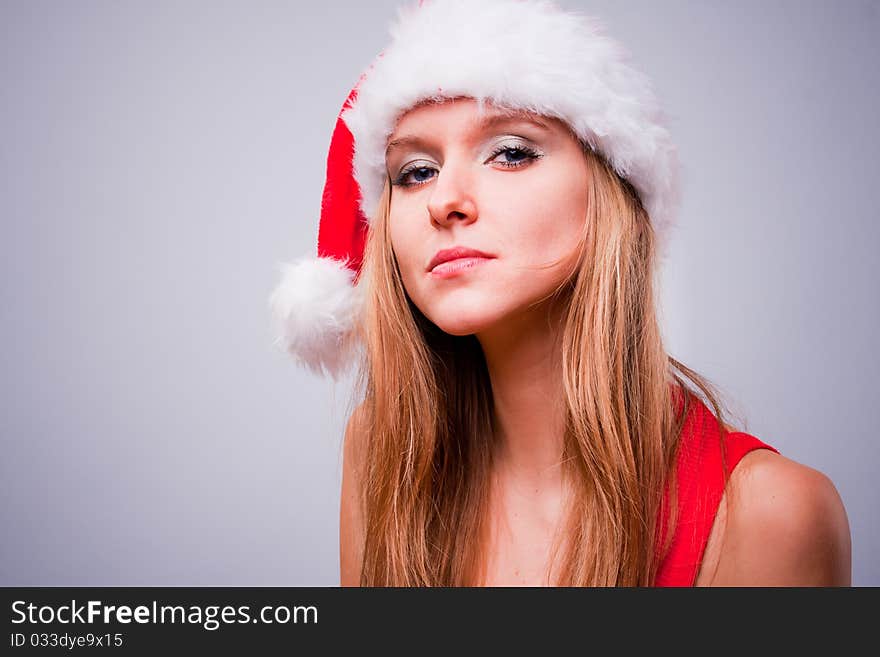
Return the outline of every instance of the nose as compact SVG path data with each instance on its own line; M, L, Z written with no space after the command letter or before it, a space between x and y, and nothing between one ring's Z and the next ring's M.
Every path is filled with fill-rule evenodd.
M427 206L432 225L436 227L447 227L455 222L471 223L477 219L477 208L472 192L472 182L469 174L465 169L465 165L456 166L447 162L439 173L431 191Z

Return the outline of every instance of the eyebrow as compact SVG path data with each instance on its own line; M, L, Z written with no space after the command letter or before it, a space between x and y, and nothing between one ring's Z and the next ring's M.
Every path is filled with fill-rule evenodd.
M478 122L475 129L476 132L482 132L500 125L518 123L526 123L546 131L550 130L549 126L545 123L538 119L527 115L520 114L495 113L485 117ZM431 140L424 137L412 135L406 135L389 142L386 148L386 156L395 149L407 146L412 146L423 145Z

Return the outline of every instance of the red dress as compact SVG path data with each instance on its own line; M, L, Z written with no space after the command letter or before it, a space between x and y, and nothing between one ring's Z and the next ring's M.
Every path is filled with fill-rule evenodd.
M724 489L721 449L717 421L704 403L692 395L688 416L682 428L681 443L676 463L679 516L669 551L661 562L654 586L693 586ZM744 432L727 433L725 444L727 471L732 472L741 458L754 449L768 449L778 453L775 448ZM668 507L665 503L661 516L661 531L665 532L668 521Z

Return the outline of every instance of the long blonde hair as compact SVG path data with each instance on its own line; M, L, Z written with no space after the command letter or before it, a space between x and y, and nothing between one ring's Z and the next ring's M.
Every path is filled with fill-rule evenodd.
M593 172L575 273L556 293L566 303L561 338L563 403L565 419L563 466L576 494L564 514L565 544L556 585L651 585L672 535L677 507L674 464L682 425L695 392L677 372L694 382L713 408L722 438L725 428L715 386L665 353L656 317L654 282L655 237L652 226L633 189L587 147L584 151ZM364 455L359 490L365 529L361 586L457 586L483 583L486 519L495 432L491 386L482 350L475 336L454 336L444 333L416 308L405 291L387 231L391 192L388 180L367 241L361 285L365 286L366 304L360 329L364 347L355 398L359 398L357 431ZM658 519L667 485L672 522L662 537Z

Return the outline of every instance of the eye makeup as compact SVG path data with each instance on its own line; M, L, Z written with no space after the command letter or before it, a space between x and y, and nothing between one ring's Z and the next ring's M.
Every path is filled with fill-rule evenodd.
M496 145L492 150L486 162L488 164L494 162L500 156L505 156L506 160L497 160L496 163L508 169L517 169L527 166L544 155L521 137L510 141ZM394 186L407 188L416 187L430 181L434 176L420 180L410 180L411 175L418 176L437 171L436 167L431 163L421 160L415 160L404 167L396 176L392 176L391 183Z

